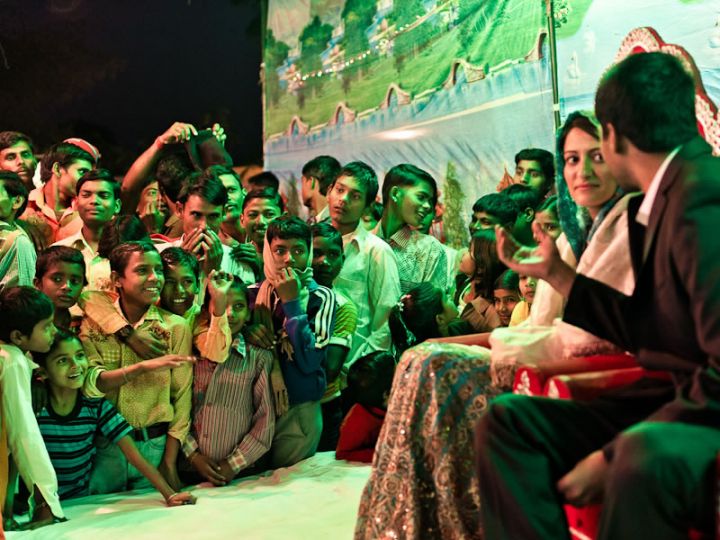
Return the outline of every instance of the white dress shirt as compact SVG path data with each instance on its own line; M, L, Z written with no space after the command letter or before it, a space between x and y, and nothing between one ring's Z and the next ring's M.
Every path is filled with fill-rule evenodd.
M0 343L0 413L3 417L8 441L8 447L18 468L20 474L30 491L31 497L35 486L37 486L55 517L62 518L64 514L59 501L57 478L48 454L32 408L31 389L31 374L36 365L15 346Z
M388 321L390 312L400 299L400 282L396 260L392 250L388 244L364 228L361 222L354 232L343 235L345 261L339 275L334 282L334 289L352 301L357 308L357 327L353 339L346 366L350 365L358 358L371 352L389 350L391 342Z
M649 222L649 218L663 177L669 166L672 160L680 150L682 146L678 146L667 156L655 174L650 184L639 209L636 216L636 221L641 224L647 227Z

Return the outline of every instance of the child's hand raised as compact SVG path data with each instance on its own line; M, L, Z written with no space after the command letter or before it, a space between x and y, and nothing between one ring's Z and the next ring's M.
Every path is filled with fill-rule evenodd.
M271 282L282 302L285 303L295 300L299 297L300 285L299 281L293 269L291 268L284 268L279 278Z
M230 273L214 270L209 274L208 283L208 290L210 297L210 305L211 313L218 318L224 314L227 306L227 295L233 279Z

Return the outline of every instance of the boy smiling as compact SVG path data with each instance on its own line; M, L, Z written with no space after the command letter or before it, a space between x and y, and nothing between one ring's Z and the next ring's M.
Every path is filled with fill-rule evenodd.
M88 316L83 322L80 334L91 366L85 385L86 394L91 397L107 396L134 429L133 436L140 452L149 462L157 467L171 486L176 489L180 486L175 464L180 443L188 433L190 421L192 373L191 367L183 362L189 360L192 336L185 320L156 306L164 283L163 266L159 254L152 244L141 242L128 242L117 247L110 255L113 282L119 295L114 305L116 310L127 322L126 328L146 330L163 343L166 356L142 361L131 348L122 341L122 332L110 335L103 332L100 325ZM91 492L108 492L139 486L146 487L147 483L116 448L108 443L100 446L90 484Z

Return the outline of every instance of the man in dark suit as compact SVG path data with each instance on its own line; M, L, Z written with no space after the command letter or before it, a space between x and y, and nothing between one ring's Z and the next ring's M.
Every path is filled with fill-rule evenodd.
M566 502L579 505L603 501L599 539L647 538L668 539L687 538L688 528L712 531L714 511L715 455L720 449L720 237L720 160L712 157L710 148L697 134L694 103L694 82L674 57L661 53L634 54L615 66L603 78L596 97L596 114L603 128L602 154L621 187L646 192L642 204L629 208L630 243L636 274L636 288L630 297L579 274L562 262L550 238L543 239L535 250L518 245L504 230L498 230L498 247L502 260L517 272L544 279L569 299L563 319L632 351L644 368L672 371L674 393L664 396L661 387L646 381L585 403L510 395L498 398L478 425L476 441L484 527L486 539L557 539L569 537L561 505Z

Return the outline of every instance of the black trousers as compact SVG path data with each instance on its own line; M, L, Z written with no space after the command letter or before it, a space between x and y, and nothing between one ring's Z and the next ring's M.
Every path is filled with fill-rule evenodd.
M640 538L685 539L690 528L711 532L714 514L715 457L720 447L720 430L676 423L640 422L669 399L659 388L635 399L627 396L584 403L513 395L500 396L490 407L478 426L476 434L476 452L481 495L481 512L486 540L567 539L569 534L560 496L555 486L559 479L590 453L601 448L623 431L616 441L605 488L603 511L598 538L615 540Z

